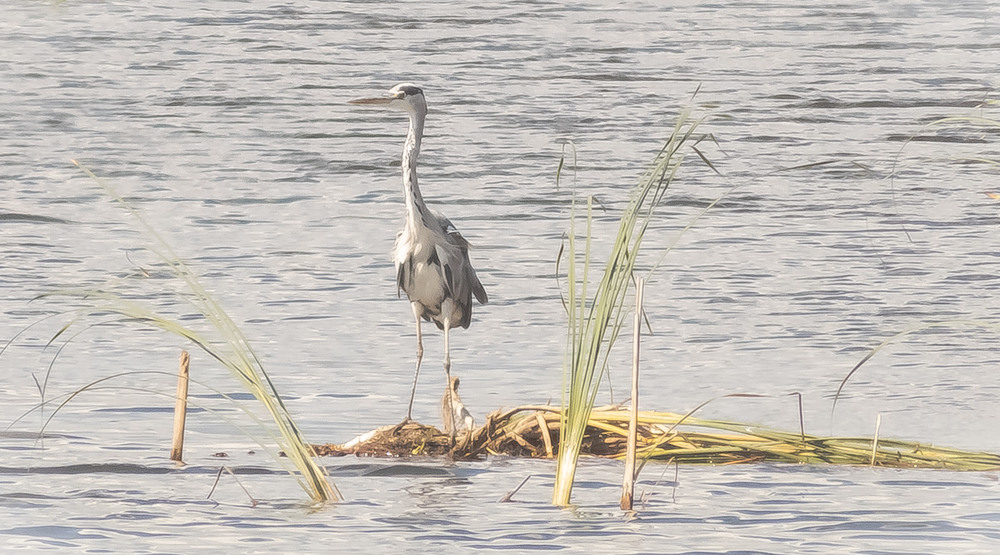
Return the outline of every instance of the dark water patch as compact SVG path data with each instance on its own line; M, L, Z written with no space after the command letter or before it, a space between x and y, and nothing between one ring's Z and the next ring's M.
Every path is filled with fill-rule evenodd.
M230 217L218 218L198 218L193 220L192 223L199 226L213 227L216 226L244 226L253 224L270 223L265 220L254 220L235 216Z
M345 399L350 399L365 398L369 396L365 394L338 393L320 393L315 396L322 398Z
M261 303L262 306L286 306L306 304L314 304L320 301L313 299L285 299L287 300L275 301L266 301Z
M283 318L280 320L286 322L301 321L313 321L337 319L339 317L335 315L304 315L300 316L292 316ZM336 290L342 290L347 288L345 286L340 288L336 288ZM322 290L332 290L329 288L319 289Z
M85 439L81 436L78 436L66 434L28 432L5 430L0 430L0 439L13 439L40 440L53 438L72 439Z
M933 534L954 534L960 532L967 532L971 529L950 522L931 520L879 520L860 520L827 525L809 526L798 528L798 532L824 533L841 532L854 532L865 533L860 537L887 537L879 533L891 533L891 537L902 540L919 541L956 541L960 539L954 536L930 535Z
M0 474L90 474L99 473L122 474L168 474L177 471L173 468L152 467L128 463L88 463L57 466L21 467L0 467Z
M0 223L13 223L17 222L38 223L45 223L68 224L76 223L69 220L41 215L20 213L0 213Z
M108 520L115 521L119 520L128 521L151 521L166 518L166 515L158 513L153 513L145 511L125 511L125 512L109 514L92 520Z
M65 264L79 264L85 262L79 259L65 258L44 258L38 260L39 263L48 264L64 265Z
M829 109L845 109L856 110L879 109L906 109L929 108L977 108L982 104L982 100L972 99L902 100L875 100L849 101L830 98L820 98L788 105L787 108L816 110Z
M876 483L882 485L900 487L926 487L949 488L967 487L984 488L994 487L990 484L967 481L913 480L881 480Z
M982 137L978 136L971 136L965 137L961 136L940 134L936 135L917 135L895 134L886 135L885 141L893 142L942 143L967 144L987 144L989 141Z
M364 476L375 477L395 477L418 476L450 476L453 474L442 467L413 465L403 464L395 464L397 465L379 466L375 466L363 474Z
M843 49L876 50L899 50L922 49L934 49L933 43L898 42L876 41L868 41L860 43L848 43L820 45L815 48L820 49L834 49L838 50Z
M967 520L978 521L993 522L1000 523L1000 512L993 512L991 513L983 513L977 514L967 515L960 517L960 520ZM1000 535L1000 532L997 533Z
M47 538L59 540L81 540L110 539L121 535L146 538L164 537L174 535L167 533L153 533L130 530L110 529L87 527L76 527L56 525L48 525L44 526L33 526L17 527L0 530L0 534L29 536L33 538ZM74 544L61 544L67 547Z
M768 551L746 550L709 551L703 551L700 550L696 551L679 551L675 553L678 555L774 555L781 552Z
M202 201L207 205L221 205L244 206L260 205L281 204L292 204L296 202L314 200L320 197L316 196L301 195L293 196L273 198L247 197L237 197L226 199L206 199Z
M281 103L255 96L233 97L202 95L164 100L158 106L174 108L181 107L211 107L234 108L261 107L269 107L280 106Z
M753 143L780 143L795 142L799 140L795 138L786 136L779 136L758 135L754 136L750 136L737 139L741 141Z
M945 281L953 281L963 283L979 283L1000 280L1000 275L992 274L982 274L962 273L964 274L952 275L945 278Z
M173 413L175 408L169 407L109 407L92 409L90 412L101 413L113 413L138 414ZM205 409L194 407L189 407L186 412L189 414L201 412L205 412Z
M252 401L257 399L252 393L244 392L230 392L225 394L214 393L210 394L206 394L190 395L194 398L215 399L224 399L242 401ZM291 400L293 398L283 395L282 397L287 400Z

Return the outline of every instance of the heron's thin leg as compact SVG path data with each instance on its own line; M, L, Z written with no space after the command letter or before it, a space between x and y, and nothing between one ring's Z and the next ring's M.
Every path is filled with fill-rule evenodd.
M417 346L415 372L411 389L411 394L408 405L407 413L404 422L410 422L412 415L412 409L423 352L421 325L421 319L422 307L417 303L410 303L415 317Z
M450 421L450 425L446 425L450 440L454 443L456 432L457 424L455 420L454 399L452 389L450 370L451 366L449 341L450 319L446 318L444 322L444 367L446 375L446 393L448 408L448 418Z

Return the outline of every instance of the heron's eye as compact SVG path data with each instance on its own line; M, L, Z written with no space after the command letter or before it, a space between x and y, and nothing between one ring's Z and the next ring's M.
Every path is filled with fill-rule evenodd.
M412 86L407 86L399 90L403 97L419 95L422 94L422 90L418 87Z

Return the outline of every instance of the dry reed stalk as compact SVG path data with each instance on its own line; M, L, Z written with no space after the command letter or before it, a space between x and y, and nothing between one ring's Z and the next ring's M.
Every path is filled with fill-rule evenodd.
M642 440L641 451L637 447L636 456L645 460L671 463L725 465L759 462L866 466L872 464L873 437L821 437L807 434L803 437L800 431L786 432L738 422L703 419L675 413L643 410L638 412L637 441ZM411 423L398 434L383 433L389 426L368 436L368 441L353 441L346 445L326 444L314 447L322 455L357 454L371 456L448 456L455 459L466 460L495 455L538 458L548 456L543 437L536 437L539 415L545 420L545 433L554 433L561 422L560 410L555 407L532 405L496 412L487 416L487 423L474 432L471 444L466 452L457 452L448 441L448 436L435 428ZM890 468L928 468L964 471L997 471L1000 467L1000 454L957 450L914 442L889 439L878 437L874 466ZM583 453L589 456L611 458L625 458L630 410L611 406L594 408L591 413L583 443ZM563 449L556 436L551 436L552 450L557 453Z
M182 350L180 356L177 391L175 405L172 447L170 456L171 460L182 463L184 435L186 419L186 411L188 391L190 354Z
M636 299L633 338L633 354L631 393L631 405L627 443L627 448L623 481L623 490L620 505L621 509L629 511L633 510L634 492L634 484L636 475L635 466L638 422L639 364L643 298L645 279L639 278L636 284Z
M872 448L870 466L874 466L875 465L878 446L879 433L881 422L881 413L877 413L874 435L872 444Z
M554 454L553 447L547 421L541 413L536 411L535 413L535 417L539 427L539 432L544 444L547 458L553 458Z

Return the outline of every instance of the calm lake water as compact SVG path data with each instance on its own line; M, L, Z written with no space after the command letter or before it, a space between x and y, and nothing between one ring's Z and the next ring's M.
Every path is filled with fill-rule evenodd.
M198 327L136 223L70 160L89 167L137 205L245 331L311 441L336 443L404 416L415 346L409 306L397 297L389 251L403 215L397 164L406 118L347 105L348 99L380 93L402 80L423 85L431 108L420 164L424 196L451 218L475 247L471 257L492 299L453 337L452 357L466 403L478 419L496 408L558 400L565 329L555 265L573 190L601 201L596 234L612 235L618 211L686 105L715 139L699 145L721 176L691 153L647 240L647 267L709 201L732 189L724 200L682 237L653 276L645 297L653 334L644 338L643 407L681 412L726 393L773 394L774 398L721 400L700 415L797 430L797 410L787 393L802 393L808 432L869 436L881 414L881 436L1000 452L1000 352L996 327L1000 320L1000 186L998 129L977 119L997 118L1000 3L943 1L902 3L644 3L509 2L500 6L459 2L9 2L0 21L0 257L0 342L35 322L0 356L0 422L11 423L40 402L38 379L51 400L109 375L128 373L76 397L47 425L44 443L33 440L54 407L27 415L0 435L0 543L8 548L124 552L396 550L406 552L486 550L596 552L993 553L1000 549L1000 489L997 474L774 466L703 467L646 466L639 488L647 497L635 520L617 510L621 463L585 460L570 511L550 507L553 462L499 459L470 463L325 460L348 501L314 512L295 483L253 439L253 423L223 392L245 400L244 390L202 353L193 353L193 398L184 471L167 462L177 353L188 345L162 333L89 318L45 349L77 304L32 297L68 287L112 289ZM425 326L427 350L414 415L434 423L443 383L441 334ZM955 323L902 337L878 353L851 381L831 418L831 402L840 380L873 347L903 331L945 320ZM563 141L573 141L579 163L556 188L555 177ZM626 348L611 369L617 402L627 386ZM534 476L509 505L496 501L528 475ZM222 464L239 471L239 481L225 474L211 491Z

